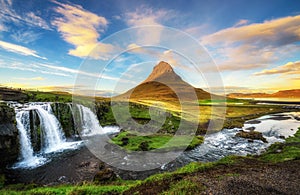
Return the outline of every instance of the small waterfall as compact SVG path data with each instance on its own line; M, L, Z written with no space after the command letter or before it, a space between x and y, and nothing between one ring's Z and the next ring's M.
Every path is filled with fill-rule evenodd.
M47 105L39 106L33 106L32 109L35 109L40 119L41 125L42 130L44 134L44 149L46 153L48 153L54 151L59 150L61 146L65 141L64 133L63 132L59 122L54 115L50 104L45 104Z
M19 131L20 136L21 154L21 159L27 161L33 158L33 149L30 140L30 126L29 111L21 111L16 114L17 127Z
M30 139L30 123L29 110L25 110L27 111L21 111L16 114L17 127L19 131L20 139L20 143L21 149L20 147L21 152L20 161L14 165L14 168L21 167L35 167L44 164L46 161L46 159L42 157L36 156L34 154L33 148Z
M118 133L120 130L121 129L117 126L108 126L102 127L99 123L99 121L96 114L89 108L82 105L76 104L76 107L78 111L79 115L79 121L76 121L80 123L81 135L84 136L90 136L98 134L103 134Z
M103 134L105 133L100 125L97 117L95 113L89 108L82 105L77 104L76 106L78 109L80 117L80 125L82 129L81 134L83 136L89 136L97 134Z
M41 165L50 160L43 157L48 153L52 153L63 150L68 149L76 149L82 143L81 141L71 142L67 142L62 129L60 123L52 112L51 103L33 103L22 105L15 103L10 103L10 106L15 107L17 126L20 136L20 147L21 152L20 161L13 166L15 168L34 168ZM34 152L33 147L31 140L32 135L31 132L36 130L34 126L32 128L30 125L31 120L36 120L30 117L30 112L35 112L38 117L40 122L41 138L42 147L40 151Z

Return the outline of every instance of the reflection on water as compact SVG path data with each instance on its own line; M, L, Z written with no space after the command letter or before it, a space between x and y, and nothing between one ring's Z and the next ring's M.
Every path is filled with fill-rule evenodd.
M203 144L190 151L185 152L173 162L162 166L162 169L174 170L176 168L180 167L189 163L193 161L203 161L201 162L215 161L229 155L239 155L244 156L248 154L259 154L272 144L276 142L284 142L284 138L294 135L300 126L300 122L299 120L300 116L300 112L293 112L291 113L284 113L264 116L253 120L247 121L242 129L237 128L231 129L223 129L222 131L205 136L205 140ZM268 142L267 144L260 140L254 140L250 142L248 139L241 138L234 135L241 130L247 131L250 127L254 127L256 132L257 131L261 132Z

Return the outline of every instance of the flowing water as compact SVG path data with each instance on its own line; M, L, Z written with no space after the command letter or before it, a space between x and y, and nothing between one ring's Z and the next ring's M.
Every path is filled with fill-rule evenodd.
M162 170L173 170L186 164L193 161L214 161L229 155L236 155L259 154L272 144L276 142L283 142L286 137L292 136L300 126L300 112L292 112L290 113L284 113L268 115L251 120L246 122L243 128L225 129L219 132L206 135L204 143L192 150L186 151L175 160L169 163L160 165ZM67 141L59 122L53 113L50 103L33 103L21 105L14 103L9 104L16 109L16 115L17 127L19 131L21 148L20 161L15 164L14 168L34 168L51 161L51 155L61 152L67 149L79 149L83 141ZM113 126L101 127L95 113L90 109L82 105L70 106L71 109L76 107L79 114L80 123L80 136L86 137L97 135L101 136L102 134L117 133L120 131L119 127ZM34 152L30 137L30 119L30 111L36 112L40 122L40 127L42 134L42 149L38 152ZM261 132L268 142L267 144L259 140L250 141L246 139L234 136L241 130L248 131L253 130Z
M88 136L111 133L115 133L119 132L119 127L115 126L110 126L102 128L99 124L99 121L95 113L89 108L78 104L76 105L79 111L80 117L81 122L80 120L82 130L81 135L84 136Z
M36 103L20 104L13 102L9 102L8 104L15 109L16 115L17 127L19 131L20 139L20 154L19 161L12 168L35 168L44 164L50 161L52 156L56 154L65 150L71 150L78 149L82 145L82 141L67 141L59 121L53 113L51 106L51 103ZM88 136L98 134L110 133L114 133L119 131L119 127L110 126L102 128L99 124L97 117L90 109L81 105L77 105L80 111L80 115L82 120L82 136ZM31 139L31 134L32 130L30 126L35 123L34 117L30 118L30 112L35 112L39 119L40 133L42 146L40 151L34 152Z
M272 144L276 142L285 142L284 138L294 135L300 126L300 112L292 112L290 113L286 113L267 115L246 122L243 128L225 129L219 132L206 135L205 138L204 143L192 150L186 151L173 162L165 164L161 167L164 170L173 170L177 168L187 164L193 161L200 161L204 162L215 161L223 157L231 155L237 155L244 156L248 154L259 154ZM264 143L264 142L260 140L256 140L250 141L247 139L235 136L240 130L249 131L251 129L262 133L265 138L267 139L268 143Z

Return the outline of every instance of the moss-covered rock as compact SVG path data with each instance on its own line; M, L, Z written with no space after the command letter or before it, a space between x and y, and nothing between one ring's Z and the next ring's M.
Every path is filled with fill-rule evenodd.
M238 137L241 137L246 139L255 140L260 140L266 143L267 143L267 141L265 137L264 138L261 132L253 131L245 131L241 130L240 132L236 133L237 138Z
M94 182L99 183L104 183L118 179L117 178L117 176L113 170L109 168L106 168L102 170L97 173L94 177Z
M16 162L17 159L19 154L19 146L18 131L16 127L15 113L13 109L9 107L4 103L0 103L0 154L1 158L0 165L0 172L4 170L6 166L12 163Z
M76 130L74 122L71 108L71 104L65 103L56 103L58 102L51 104L52 109L55 116L56 116L60 123L64 132L65 136L68 138L75 136L73 135L78 135L78 133Z

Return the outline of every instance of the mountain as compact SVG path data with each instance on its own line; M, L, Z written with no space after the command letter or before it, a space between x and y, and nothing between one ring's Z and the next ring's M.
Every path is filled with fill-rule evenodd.
M117 99L121 99L142 100L153 100L174 101L178 101L178 98L185 100L193 100L193 93L197 95L198 99L211 99L211 94L199 88L194 88L193 86L182 80L180 76L176 74L171 65L166 62L161 61L154 67L152 72L147 79L134 88L116 97ZM216 97L218 96L212 95Z
M281 90L275 93L270 94L264 93L232 93L227 95L227 97L234 98L300 98L300 89L293 89L291 90Z

